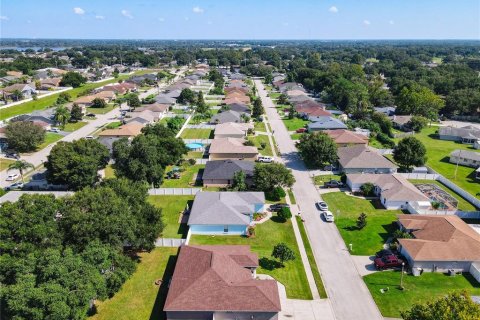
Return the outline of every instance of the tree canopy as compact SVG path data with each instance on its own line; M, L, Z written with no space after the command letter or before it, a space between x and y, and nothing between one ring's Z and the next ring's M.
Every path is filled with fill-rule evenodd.
M260 163L255 165L254 174L253 178L256 189L266 192L274 189L278 187L291 187L295 181L294 177L291 170L287 168L283 164L279 163L261 164Z
M6 126L5 133L9 146L9 148L14 150L18 152L30 152L35 151L40 144L44 142L45 138L46 131L40 126L31 122L27 121L14 121L16 122L11 122Z
M427 159L426 153L426 149L422 142L413 136L409 136L402 139L394 149L393 152L393 157L395 161L402 167L409 171L413 166L423 166Z
M297 143L297 147L302 158L306 164L308 166L312 168L322 168L328 164L332 164L336 162L338 158L337 153L337 147L334 141L327 135L323 133L313 133L302 135L299 142Z

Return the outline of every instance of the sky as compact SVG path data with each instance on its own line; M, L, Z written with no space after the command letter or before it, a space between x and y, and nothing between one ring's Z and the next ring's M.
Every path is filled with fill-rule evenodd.
M312 0L213 0L207 1L171 0L0 0L0 37L5 38L63 38L86 39L480 39L480 0L338 0L334 1Z

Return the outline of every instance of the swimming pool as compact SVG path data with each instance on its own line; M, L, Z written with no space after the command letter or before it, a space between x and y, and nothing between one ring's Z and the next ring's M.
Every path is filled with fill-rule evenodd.
M203 146L203 144L202 143L198 143L194 142L196 143L190 143L186 144L186 147L190 149L191 150L201 149Z

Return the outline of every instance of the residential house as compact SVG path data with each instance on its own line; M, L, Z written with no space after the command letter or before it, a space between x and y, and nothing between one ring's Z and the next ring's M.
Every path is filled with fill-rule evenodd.
M155 101L160 104L171 105L175 104L177 99L168 97L163 94L160 95L158 95L155 97Z
M154 112L159 113L157 114L161 115L165 113L168 112L169 108L169 106L165 104L154 103L152 104L145 104L135 109L135 112L140 112L148 110Z
M446 272L450 270L457 272L468 272L472 270L472 265L476 263L480 262L480 234L478 233L461 219L457 216L453 215L398 215L398 223L401 229L411 234L413 238L409 239L398 239L400 246L400 253L406 257L409 265L415 273L419 274L419 271L432 272Z
M213 161L207 161L202 177L204 187L224 187L231 186L233 182L234 175L238 172L244 172L246 178L245 180L248 186L253 183L253 175L254 171L255 163L251 161L235 160L215 160Z
M367 145L369 141L368 137L362 134L356 133L348 130L342 129L338 129L336 130L325 130L324 133L334 140L334 141L338 147L345 147L353 145Z
M241 93L246 94L249 92L249 88L248 87L236 86L228 86L224 88L224 90L227 94L230 93L237 92Z
M254 213L261 213L264 211L265 199L263 192L197 192L189 215L188 224L191 234L196 234L221 235L225 234L232 235L246 235L247 229L252 223Z
M161 115L159 113L149 110L145 110L141 111L136 111L127 113L124 120L127 123L138 123L144 125L151 124L159 120Z
M7 75L8 76L0 77L0 84L4 85L8 85L9 84L17 81L21 78L15 76Z
M241 103L234 103L227 105L228 109L236 112L248 114L250 115L251 111L249 107L245 104Z
M182 246L180 249L164 306L167 320L177 320L184 319L195 320L220 319L277 320L281 307L277 282L273 280L262 280L256 279L256 269L259 265L258 256L250 251L249 246L226 246Z
M398 167L379 153L378 153L377 149L362 144L358 145L338 148L337 152L339 159L339 170L347 174L352 173L383 173L388 174L395 173Z
M471 151L465 150L461 150L457 149L450 153L449 162L455 164L476 168L480 167L480 152Z
M6 87L1 89L1 91L3 94L4 98L10 98L16 100L19 98L14 96L14 95L16 91L20 92L22 94L23 98L27 99L30 98L37 93L37 92L34 85L28 84L18 83Z
M17 121L36 122L41 123L41 122L49 124L51 126L55 125L54 116L54 110L55 109L51 108L50 109L40 110L35 111L29 114L26 114L20 115L12 119L13 122Z
M60 86L61 78L48 78L40 81L40 89L43 90L47 90L54 89Z
M308 124L307 127L309 132L312 132L326 130L343 129L347 129L347 126L341 121L333 117L329 116L320 116L318 117L309 117L309 120L314 122Z
M246 139L230 138L221 138L212 140L209 150L209 160L221 160L225 159L240 160L248 160L253 161L257 159L258 153L258 149L253 146L248 146L244 145Z
M430 209L431 205L430 201L424 194L405 178L398 174L390 174L354 173L352 174L347 174L347 184L353 192L360 191L361 186L367 183L372 183L375 187L374 192L380 199L380 201L385 208L391 210L416 208L417 209Z
M220 124L230 122L232 122L241 123L245 121L242 118L242 113L230 110L220 112L215 115L210 119L210 123L215 124Z
M114 142L122 138L126 138L130 140L141 133L141 130L144 126L138 123L130 123L114 129L107 129L100 132L98 136L99 136L98 141L104 145L110 150L112 150L112 146Z
M439 139L443 140L456 141L461 142L467 144L473 144L480 139L480 129L474 126L470 125L471 126L460 127L444 126L440 127L438 131Z
M383 107L374 107L374 111L380 113L382 113L390 117L395 115L396 107L394 106L385 106Z
M227 123L222 123L215 126L215 139L220 138L245 138L249 129L253 129L253 124L248 123L225 122Z
M407 115L403 116L399 115L393 115L393 116L389 118L391 119L393 127L399 130L406 131L411 131L411 130L408 126L408 124L410 121L412 117L411 115Z
M116 95L114 91L108 91L107 90L99 92L94 95L95 98L99 98L105 100L106 103L111 103L116 97Z

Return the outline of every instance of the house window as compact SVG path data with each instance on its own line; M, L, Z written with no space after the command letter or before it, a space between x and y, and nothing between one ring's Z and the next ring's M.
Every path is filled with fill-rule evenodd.
M224 225L224 233L228 233L229 232L228 225Z

